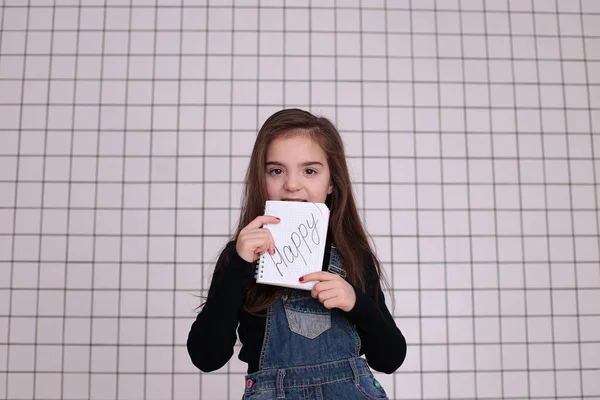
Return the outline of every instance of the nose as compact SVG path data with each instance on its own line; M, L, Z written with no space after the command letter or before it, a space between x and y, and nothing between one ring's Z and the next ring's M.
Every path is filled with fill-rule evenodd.
M300 182L298 178L293 174L288 174L284 182L284 189L287 191L296 191L300 189Z

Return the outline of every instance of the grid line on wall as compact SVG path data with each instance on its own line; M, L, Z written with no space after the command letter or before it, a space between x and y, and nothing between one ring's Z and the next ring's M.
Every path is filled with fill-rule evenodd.
M392 176L392 165L390 156L391 154L390 119L389 106L391 102L389 84L386 84L385 92L386 98L385 104L389 107L386 113L386 140L387 150L386 155L388 159L387 167L387 171L389 182L388 196L389 206L389 236L390 256L391 260L395 259L394 254L393 237L391 236L394 232L393 218L391 218L393 212L391 208L393 203L392 198L392 186L391 182ZM391 312L392 316L396 317L394 291L391 286L394 281L394 270L393 265L390 261L389 275L383 273L389 271L382 266L382 275L386 279L390 279L384 283L390 284L389 291L385 294L388 303L392 304ZM384 82L388 83L390 80L390 65L389 60L386 56L385 69L385 78ZM396 394L398 386L396 379L393 379L391 385L392 389L392 393ZM384 5L384 12L387 13L389 1L385 0ZM386 17L384 24L384 31L388 32L388 22ZM385 38L385 48L388 48L389 44L387 36ZM365 208L365 216L368 211ZM382 286L382 290L388 288Z
M441 228L443 235L442 242L443 250L442 248L443 259L447 259L447 249L448 243L446 239L447 232L444 194L440 190L441 220ZM442 97L440 84L438 84L436 89L437 101L438 105L437 111L438 121L442 121L442 103L441 99ZM448 371L452 371L451 364L451 356L450 347L446 345L446 367ZM447 396L451 397L453 392L451 376L448 376L446 384ZM438 14L439 0L434 0L435 9L434 16L434 20L436 31L438 27ZM445 314L450 316L449 307L449 301L448 290L444 292ZM449 319L445 318L445 339L447 343L450 343L449 333L450 329ZM443 163L440 163L440 178L442 185L445 184ZM435 36L435 45L436 53L439 54L440 47L437 33ZM439 146L439 159L444 161L445 157L443 150L443 146ZM444 283L447 288L448 285L448 271L444 268ZM436 64L436 80L439 81L440 77L439 63ZM442 127L439 125L438 141L442 144ZM469 176L469 168L467 164L467 176Z
M123 133L122 155L116 157L121 157L123 166L121 177L121 195L120 206L121 220L119 226L119 236L124 236L124 220L123 216L125 211L125 188L127 172L129 166L126 161L128 133L126 129ZM123 327L122 321L122 290L123 263L124 247L122 239L119 244L118 280L117 303L118 305L116 326L117 334L120 338ZM119 398L119 389L121 383L119 377L122 372L120 371L121 367L119 362L121 355L121 346L117 345L115 351L116 357L114 393L115 398ZM131 38L132 12L130 11L128 20L127 43L128 55L131 50ZM127 55L126 63L125 83L130 77L130 57ZM126 83L124 96L125 104L129 104L130 88ZM124 107L123 126L127 125L129 107ZM129 5L131 8L134 0L129 0ZM98 287L94 287L94 291L98 291ZM92 387L90 387L90 397L92 392Z
M358 51L360 59L359 67L358 67L360 79L360 84L358 89L360 101L359 100L360 116L360 131L364 133L361 136L361 143L360 150L361 154L360 158L361 162L361 179L364 179L365 175L365 148L366 138L364 134L365 130L365 107L364 103L365 99L363 78L365 74L364 71L364 61L362 57L365 52L364 46L365 46L362 35L359 36ZM358 26L362 31L363 25L362 11L363 9L363 0L359 0L359 7ZM363 183L361 192L362 194L361 203L366 205L366 185ZM363 209L358 211L362 221L366 221L366 211Z
M38 257L38 265L42 265L42 237L44 217L44 186L42 183L41 193L41 208L39 224ZM34 346L33 365L33 397L37 397L38 387L38 353L39 347L36 342ZM47 151L48 135L46 131L43 138L43 144L44 152L42 156L42 182L45 180L46 174L46 160L45 155ZM46 117L44 123L46 129L47 129L49 120L48 114L48 110L50 102L50 92L48 89L48 94L46 100ZM36 315L40 313L40 303L39 292L36 291ZM34 334L37 339L39 337L38 324L37 318L34 323ZM36 287L40 287L40 272L38 267ZM48 75L48 79L51 76L53 64L50 59ZM50 40L50 54L52 52L54 41ZM28 11L27 25L29 26L29 13ZM54 13L52 13L52 20L54 17Z
M289 104L287 104L286 91L286 87L285 83L287 80L287 64L289 55L286 51L286 38L288 37L287 22L286 15L287 17L287 9L285 6L282 11L283 12L282 25L282 34L283 38L282 43L282 83L281 87L282 93L282 100L283 108L289 108ZM310 48L307 56L310 61ZM307 34L310 35L310 28ZM265 103L259 103L259 105L263 105ZM308 102L310 105L310 97Z
M575 300L577 323L577 345L579 372L578 377L580 390L584 389L583 376L581 373L582 363L581 365L582 355L580 342L581 340L581 327L579 317L580 304L579 297L579 291L575 290ZM573 177L571 167L569 160L571 154L570 149L570 144L568 138L565 138L566 153L567 161L567 173L571 183ZM571 185L569 185L569 204L571 211L570 216L571 232L576 232L573 214L573 194L571 189ZM563 84L561 85L562 93L562 101L565 106L568 104L566 96L564 81L565 76L564 72L564 68L561 62L560 68L560 72ZM576 250L575 234L571 238L573 250L572 251L573 260L576 266L578 258ZM561 31L561 23L558 11L556 14L557 28L560 36ZM559 56L562 57L563 53L563 42L559 40L558 49ZM567 133L569 131L568 120L565 118L564 128ZM574 280L577 286L577 268L574 268ZM558 7L558 0L555 0L556 3ZM583 393L579 392L578 395ZM566 115L567 110L565 110Z
M235 41L236 37L235 33L237 31L235 24L235 14L232 9L231 17L232 35L230 52L231 56L230 73L230 78L233 79L235 65L234 67ZM227 368L228 372L227 377L226 392L228 398L232 397L231 389L232 385L231 372L231 364L228 364ZM234 107L233 100L234 96L233 85L231 83L230 88L229 115L232 121L234 117ZM233 140L231 130L228 135L228 146L229 154L233 154L232 143ZM231 186L228 184L227 195L227 203L230 210L232 209L231 200ZM233 158L229 157L229 181L233 180L232 174L233 166ZM233 221L231 217L232 215L231 210L228 214L227 222L227 226L232 226ZM239 348L239 339L236 344L237 348ZM284 74L285 72L285 56L284 58ZM285 100L285 92L283 97ZM285 24L285 17L284 22Z
M594 130L596 127L592 118L592 112L594 109L592 106L592 98L590 88L595 86L590 82L589 67L586 62L584 65L585 81L587 83L586 90L588 108L588 123L590 127L590 132L589 143L591 158L593 166L592 170L593 182L598 183L598 160L594 145ZM586 33L583 18L584 13L583 0L580 0L579 2L582 37L589 37ZM596 209L595 228L598 240L598 247L600 250L600 215L597 208ZM593 191L594 201L596 205L600 204L599 199L598 191ZM587 44L584 40L583 45L583 58L587 60ZM598 268L600 276L600 262ZM575 157L570 157L571 160L576 159ZM581 345L580 347L580 356L581 354ZM576 210L574 206L572 210ZM581 363L581 356L580 358L580 365ZM580 291L582 288L578 288Z
M558 392L557 383L557 375L556 352L554 344L551 348L553 382L553 389L555 396ZM547 232L546 239L549 244L550 241L549 229L548 222L548 216L549 210L547 197L548 195L547 186L544 184L544 204L546 220L545 222L546 234ZM552 287L552 260L550 256L550 248L549 245L546 253L549 261L548 276L550 287ZM537 60L538 52L538 45L537 36L534 48L536 57L536 73L538 81L540 76L539 67L539 61ZM539 118L540 116L540 136L545 134L545 126L542 116L542 112L540 107ZM550 317L551 333L551 342L554 343L555 328L554 323L554 318ZM544 164L542 167L543 180L547 183L547 172ZM539 85L537 91L539 104L542 104L542 95ZM534 35L537 34L537 25L534 17L533 22L533 27ZM545 151L543 145L541 148L541 155L542 159L545 159ZM551 295L550 300L550 305L552 311L554 309L553 298ZM532 8L534 7L534 0L531 0ZM543 140L541 136L539 140Z
M98 186L95 184L93 205L94 209L92 220L92 242L91 251L92 255L91 278L91 297L89 313L90 317L89 322L90 326L89 331L89 345L88 360L87 393L90 398L92 394L92 371L94 371L94 362L97 355L93 351L97 348L94 344L94 334L97 323L95 308L95 304L99 304L96 297L95 286L96 281L95 276L96 267L95 263L97 251L97 240L98 212L96 208L99 202L99 193ZM105 69L104 60L104 55L101 53L99 61L99 89L97 94L98 98L98 104L102 104L103 100L102 96L104 83L103 78ZM101 135L96 133L95 154L96 152L95 162L94 181L99 182L100 161ZM104 48L106 43L106 13L102 14L102 24L103 28L100 39L101 47ZM96 130L99 130L103 126L102 119L104 108L102 106L98 111ZM74 88L75 92L75 96L73 105L74 109L74 114L76 114L75 108L78 103L77 94L77 88L78 82L75 81ZM118 371L119 361L117 357L115 366ZM67 302L69 292L67 292L65 302ZM78 32L78 36L81 40L81 32ZM81 20L79 20L79 28L81 25Z
M475 291L471 290L471 330L471 334L473 338L473 342L477 343L476 326L476 322L475 303L476 305ZM471 215L469 212L467 216L469 237L469 256L473 260L473 224ZM476 371L473 383L474 397L479 396L480 388L485 385L479 383L479 377ZM492 190L494 194L492 202L492 209L495 215L496 206L495 201L495 182L493 182L494 172L494 165L492 161ZM473 264L470 264L470 279L472 288L476 287L474 279L475 273ZM464 33L464 24L462 16L462 10L459 5L459 18L460 34ZM473 361L474 369L478 370L478 362L479 358L477 353L474 349L473 354ZM500 365L500 386L501 384L500 396L504 398L503 387L502 365ZM461 73L462 81L466 81L464 58L461 62ZM468 190L466 198L467 209L472 209L471 202L471 192ZM468 140L465 140L465 157L469 159L472 157L469 152ZM468 118L466 110L463 112L464 126L468 126ZM462 91L462 100L465 105L467 101L466 91ZM462 40L460 45L461 55L464 55L464 44ZM470 167L467 162L467 177L469 178ZM467 179L467 188L472 185L470 179ZM490 157L493 161L495 154L491 151ZM497 246L497 242L494 244Z
M73 160L75 137L75 114L73 111L71 115L69 131L70 135L69 148L69 183L67 187L67 197L66 220L67 224L65 232L67 238L65 246L65 252L64 254L65 260L69 260L69 253L71 245L70 237L71 217L72 185L70 181L73 175ZM64 274L63 286L62 290L63 294L63 315L67 316L68 293L69 295L69 275L70 269L68 264ZM61 327L61 358L60 362L61 366L61 371L65 371L65 346L67 342L66 337L66 320ZM65 376L61 373L60 390L60 396L62 397L65 391ZM76 84L74 82L71 95L72 97L72 105L76 104ZM78 27L80 27L81 8L77 12L77 18L76 22ZM76 55L74 62L74 69L76 72L78 65L79 59ZM75 38L77 48L79 44L79 35L77 34ZM88 363L88 372L91 371L91 365ZM90 210L94 211L94 205L92 205ZM89 352L93 351L90 346ZM93 280L90 285L93 287Z
M207 118L207 111L208 97L206 87L203 94L202 115L202 130L206 131L207 126L206 122ZM209 13L206 9L204 25L205 31L205 48L208 49L209 41ZM205 205L207 197L206 190L202 189L202 199L201 218L203 225L206 217ZM209 57L204 57L204 80L206 86L209 80L208 71L208 67ZM206 158L202 156L202 179L204 183L206 180ZM206 277L205 276L206 272L204 267L202 267L201 274L201 285L203 290L205 289L204 285L206 281ZM204 382L201 376L198 382L199 386L199 394L202 395L204 388ZM200 246L202 254L204 254L205 242L205 235L202 234ZM207 142L205 134L202 141L203 152L205 151Z
M452 8L444 8L433 5L429 8L425 7L420 8L408 6L398 5L391 2L388 11L411 11L424 12L443 11L460 12L466 14L480 14L484 11L491 14L504 14L508 13L517 15L524 14L555 14L558 10L561 14L578 16L580 11L559 10L560 7L556 8L551 11L545 10L535 10L535 6L530 10L510 10L506 7L501 9L486 9L482 3L480 8L466 9L463 5ZM65 4L57 4L52 6L42 5L33 5L32 8L41 9L47 9L51 8L64 9L80 8L85 9L101 9L106 8L125 9L129 8L129 5L119 4L102 5L92 4L83 4L76 6ZM286 8L292 10L299 10L309 9L311 5L291 5L285 4L285 6L277 5L245 5L239 4L234 6L237 9L254 9L258 8L262 9L275 10ZM320 10L355 10L360 9L370 11L381 11L383 7L374 7L355 5L341 5L335 4L335 6L321 5L317 4L311 6ZM143 4L135 5L135 9L153 9L158 6L161 9L176 9L181 7L181 5L169 3L163 3L157 2L161 4ZM185 4L185 9L229 9L233 6L222 4L208 4L204 5L194 4ZM591 8L582 7L581 10L587 15L595 16L600 14L592 5L594 0L587 0ZM2 7L6 9L20 9L30 7L30 6L19 4L9 4Z
M523 196L521 188L522 178L521 167L520 163L517 163L517 179L519 211L519 228L521 236L520 239L520 247L521 259L526 260L524 239L523 206ZM528 323L525 323L525 332L524 334L526 339L525 360L526 369L529 370L529 341ZM516 157L519 158L520 152L518 136L520 132L520 126L518 118L515 118L515 131ZM517 115L517 106L518 102L516 90L513 85L512 93L514 100L514 115ZM528 303L526 293L524 293L523 300L526 318L528 315ZM527 396L531 397L531 387L529 377L526 378L527 388ZM511 48L510 48L511 58L514 58L514 38L510 37ZM524 265L522 273L523 282L527 288L527 276ZM514 82L515 79L515 66L513 61L511 64L511 77ZM509 18L509 32L513 33L513 23ZM510 12L510 1L506 1ZM501 293L499 290L499 294L501 297Z
M8 304L7 335L7 340L9 343L11 339L12 323L12 307L13 309L12 292L8 297ZM18 178L20 163L20 135L17 138L16 160L15 175L15 182ZM15 186L14 195L14 201L13 206L15 210L12 223L14 232L16 230L17 216L16 212L18 195L18 188ZM6 352L6 359L5 363L7 372L10 368L11 349L8 345ZM6 375L5 397L9 398L10 377ZM14 264L11 262L10 269L10 281L11 287L14 280ZM11 242L11 250L10 259L14 259L15 249L15 242L13 238ZM20 103L23 104L24 80L21 84L21 90ZM2 50L5 44L5 40L3 40L3 35L0 35L0 50ZM19 114L19 126L21 126L23 118L22 105ZM4 26L5 16L6 18L4 11L2 14L2 26ZM27 42L27 35L24 40ZM28 25L28 21L26 21L26 26ZM26 65L24 60L24 67Z
M409 0L409 5L411 9L410 14L410 31L409 36L411 45L410 48L411 70L411 90L412 104L416 104L415 89L415 76L414 45L413 23L414 24L412 8L413 4L413 0ZM417 145L416 134L418 130L416 124L417 118L416 111L416 107L412 107L412 112L413 150L413 154L417 155ZM419 334L418 339L419 361L419 365L423 365L424 356L423 355L423 346L419 344L423 343L423 327L422 318L419 317ZM421 375L419 381L419 397L424 397L425 387L423 380L423 375ZM420 238L420 226L419 213L416 214L416 237ZM418 182L417 165L417 158L413 157L414 167L414 181ZM421 250L419 245L416 251L416 261L419 265L421 261ZM418 314L422 315L422 296L419 296L417 301L418 303ZM415 204L418 209L419 203L420 198L418 190L415 190ZM417 289L420 290L422 285L420 272L417 277ZM410 346L408 346L407 353L410 351Z
M150 99L151 97L151 104L155 104L156 92L156 80L157 70L156 66L158 54L157 47L157 37L158 19L156 15L158 10L158 5L154 9L154 25L153 40L151 56L151 61L152 65L150 73L152 77L150 86L151 90ZM148 355L149 351L148 342L148 319L146 319L144 325L144 335L143 344L144 352L142 357L144 366L143 373L142 394L145 399L147 396L148 380ZM148 184L148 209L146 217L149 228L146 237L146 247L145 252L146 260L150 260L150 251L151 239L154 235L151 228L152 220L151 211L152 203L153 185ZM149 141L148 146L151 157L154 151L154 144L155 107L151 107L149 116L150 120L149 133ZM145 311L145 315L149 315L149 293L145 289L145 301L144 305ZM153 182L153 166L151 162L148 167L148 181ZM147 289L150 285L149 278L149 274L145 275ZM124 388L129 385L123 385Z

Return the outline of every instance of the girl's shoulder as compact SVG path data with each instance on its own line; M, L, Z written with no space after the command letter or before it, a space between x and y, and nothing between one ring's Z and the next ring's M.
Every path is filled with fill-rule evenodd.
M374 295L378 291L381 286L381 282L382 280L379 261L374 257L376 257L373 253L365 252L362 265L363 267L363 276L365 283L366 289L369 294Z
M247 262L238 255L236 248L236 242L232 240L223 246L218 256L215 266L215 273L219 273L225 269L248 269L248 264L253 264Z
M229 240L223 247L219 255L220 260L221 258L225 261L229 259L233 253L236 253L236 241L234 240Z
M379 274L374 260L372 255L370 254L365 254L363 258L363 273L366 279L377 279L379 278Z

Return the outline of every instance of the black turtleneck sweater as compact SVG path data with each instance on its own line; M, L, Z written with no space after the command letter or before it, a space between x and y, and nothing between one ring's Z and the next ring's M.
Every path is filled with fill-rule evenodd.
M227 363L232 356L237 337L236 330L242 345L238 358L248 364L248 374L257 371L265 329L266 318L246 313L242 309L242 302L247 285L254 281L255 264L245 261L233 250L225 267L214 273L206 302L193 323L188 336L187 347L191 360L196 367L205 372L217 370ZM403 363L406 353L406 341L386 306L383 292L379 289L378 276L372 261L365 261L365 278L367 295L355 287L356 303L352 310L346 313L340 310L356 328L362 343L361 352L374 370L385 373L392 373ZM330 248L327 244L324 260L323 271L327 270ZM378 304L374 301L378 297Z

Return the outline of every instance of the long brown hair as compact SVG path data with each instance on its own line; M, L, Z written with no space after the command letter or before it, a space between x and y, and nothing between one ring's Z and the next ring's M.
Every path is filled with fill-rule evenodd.
M375 266L378 276L381 276L381 268L377 258L371 248L359 216L353 194L342 139L337 129L327 118L319 117L301 109L285 109L275 113L266 120L258 133L251 156L245 179L246 185L243 196L240 217L231 242L225 248L214 269L222 268L227 262L229 252L235 251L235 242L241 230L258 216L263 214L265 202L267 198L265 166L267 150L270 144L277 138L300 134L306 134L321 147L325 154L329 167L333 191L327 198L326 202L330 209L329 234L339 253L349 282L365 292L364 262L370 258ZM281 290L280 288L253 283L248 286L244 302L244 309L252 313L264 310L276 300Z

